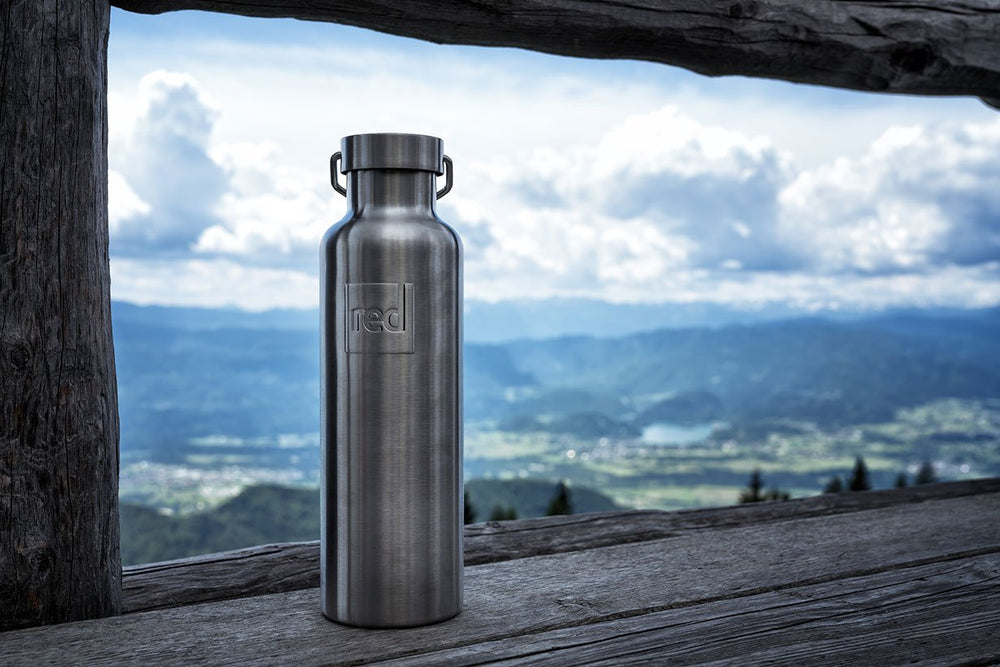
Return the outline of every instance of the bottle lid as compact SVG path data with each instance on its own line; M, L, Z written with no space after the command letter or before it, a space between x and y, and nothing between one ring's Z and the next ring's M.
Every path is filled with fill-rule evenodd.
M345 174L350 171L365 169L407 169L431 171L439 175L444 173L443 141L439 138L427 135L394 133L372 133L353 135L345 137L341 140L341 172Z

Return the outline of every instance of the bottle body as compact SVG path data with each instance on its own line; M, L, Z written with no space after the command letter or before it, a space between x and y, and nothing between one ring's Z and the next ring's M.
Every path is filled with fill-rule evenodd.
M434 212L434 173L419 170L365 169L348 173L349 215L326 234L321 251L322 375L322 463L321 590L323 614L335 621L361 627L406 627L436 622L458 614L462 603L462 398L461 375L462 253L460 239Z

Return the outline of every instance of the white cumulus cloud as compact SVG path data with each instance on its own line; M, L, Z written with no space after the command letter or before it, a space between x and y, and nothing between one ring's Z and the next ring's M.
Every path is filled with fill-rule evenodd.
M814 260L818 269L828 271L902 272L933 269L954 264L971 266L1000 260L1000 120L992 123L889 128L863 156L854 159L844 158L800 173L779 195L783 230Z
M149 73L140 80L134 118L118 118L131 129L112 144L111 160L115 167L109 171L112 250L117 257L237 257L244 263L262 266L305 266L315 272L318 242L337 213L331 209L332 191L322 171L286 165L280 160L280 146L270 141L220 144L214 141L214 125L222 113L190 75L160 70Z
M463 151L459 142L448 149L456 158L456 188L438 204L442 217L458 229L466 244L466 296L486 300L577 295L620 301L706 301L742 304L788 302L807 309L904 305L992 305L1000 301L1000 122L890 128L863 153L802 168L768 137L700 121L671 104L651 113L638 113L593 136L507 150ZM109 179L110 216L118 298L193 303L231 303L252 307L315 303L318 246L323 233L345 211L345 201L330 188L323 147L310 165L295 161L277 139L219 141L215 127L227 110L209 98L190 75L158 71L143 76L134 102L119 96L116 114L124 126L113 143ZM171 261L184 278L169 278ZM197 296L199 286L215 292Z
M209 307L235 307L255 311L276 307L299 308L315 307L319 286L316 276L302 271L247 266L231 260L219 258L213 259L111 258L111 290L113 298L139 304L190 305Z
M465 275L472 279L481 275L485 291L479 298L561 295L586 296L614 294L621 300L669 300L678 273L695 269L731 271L746 267L767 269L787 265L794 259L776 239L775 210L777 193L790 178L790 159L775 149L766 138L701 124L672 106L659 111L631 117L590 146L569 149L539 148L522 161L500 160L470 166L454 207L460 233L469 219L487 228L491 246L476 255ZM481 198L478 206L464 202L474 196Z
M139 87L139 116L134 119L130 135L109 155L112 166L128 187L147 206L132 209L129 215L118 219L112 237L112 252L126 256L146 256L160 254L184 256L203 230L216 222L214 207L227 188L226 173L208 154L213 126L218 113L206 99L193 78L187 75L156 70L142 78Z
M122 222L136 216L149 214L151 210L150 205L139 197L129 185L124 176L118 171L111 169L108 174L108 201L109 229L112 236L118 236Z
M298 168L283 164L279 157L280 147L273 142L231 144L217 147L212 153L215 160L223 167L229 178L229 189L220 199L214 210L219 222L203 231L194 247L195 252L240 256L244 261L257 264L310 266L315 271L320 239L333 220L339 217L332 204L334 200L328 177L323 171Z

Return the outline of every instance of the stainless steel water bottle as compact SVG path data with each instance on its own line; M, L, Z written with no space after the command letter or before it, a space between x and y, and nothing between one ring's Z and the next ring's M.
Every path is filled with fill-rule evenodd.
M462 507L462 249L458 234L437 217L434 203L452 187L452 165L439 138L413 134L364 134L345 137L331 161L332 186L348 199L348 214L325 234L321 250L321 437L322 445L321 592L323 613L334 621L361 627L401 627L428 624L452 617L461 611L463 578ZM446 186L436 192L436 177L446 174ZM346 179L346 188L339 184L338 164Z

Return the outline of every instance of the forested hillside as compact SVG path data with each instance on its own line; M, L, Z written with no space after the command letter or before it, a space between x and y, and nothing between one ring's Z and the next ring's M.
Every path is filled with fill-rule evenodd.
M180 517L166 516L153 509L125 502L120 507L122 560L125 565L165 560L277 542L319 540L320 502L318 490L259 485L249 487L233 499L212 510ZM555 485L537 480L504 481L494 480L470 480L466 486L475 521L486 521L496 507L512 511L519 518L543 516L555 492ZM590 489L574 488L570 490L573 513L614 510L618 508L609 498Z

